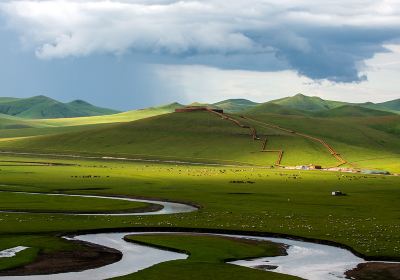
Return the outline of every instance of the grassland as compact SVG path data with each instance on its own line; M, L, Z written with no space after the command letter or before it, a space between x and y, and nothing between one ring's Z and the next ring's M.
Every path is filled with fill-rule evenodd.
M273 280L284 279L299 279L299 278L270 272L266 272L232 265L225 262L229 260L251 258L265 256L277 256L281 255L281 250L278 245L267 242L248 242L236 239L210 236L170 235L134 235L127 237L128 240L142 244L147 244L151 246L157 246L171 250L189 254L189 258L185 260L172 261L160 264L143 271L127 276L115 278L116 279L160 279L160 274L166 279L175 279L179 280L190 279L196 280L206 279L225 280L228 274L232 280L261 279L269 279Z
M3 138L0 142L0 149L4 150L57 153L81 154L83 151L88 154L103 156L132 157L201 162L219 162L226 163L269 166L274 165L277 154L261 153L262 141L268 138L268 149L277 150L284 150L283 165L319 164L326 167L334 166L338 163L320 143L266 126L261 123L241 120L245 124L256 127L260 141L253 141L249 135L249 130L241 128L228 121L206 112L195 113L177 113L160 115L131 122L121 123L89 125L80 129L76 126L58 128L59 132L50 131L51 135L45 135L23 138ZM387 169L393 172L400 172L400 145L399 136L392 132L400 120L399 115L366 118L376 122L363 121L364 118L319 118L304 116L265 114L248 115L262 122L274 124L323 139L337 150L353 167L372 169Z
M399 198L399 177L371 176L335 173L287 171L253 168L231 168L194 166L148 165L128 163L80 161L80 166L9 166L1 167L1 190L79 193L110 195L127 195L196 203L203 207L199 212L158 217L89 217L54 215L16 214L1 214L0 226L2 234L22 234L28 232L41 234L52 232L68 232L87 229L128 227L182 227L239 230L262 232L272 232L335 241L352 247L359 252L372 257L400 258L400 231L398 222L400 214L397 203ZM344 197L331 197L330 192L338 189L348 194ZM89 179L81 177L88 174L99 175L102 177ZM254 182L254 183L230 183L233 181ZM109 174L108 178L102 175Z
M395 133L396 129L400 120L400 115L362 118L338 118L330 119L306 117L307 116L289 116L266 114L249 115L249 116L261 121L274 124L323 139L335 148L342 156L356 167L370 169L387 169L393 172L400 172L400 146L399 135Z
M86 117L66 118L40 119L25 119L2 114L0 114L0 141L9 138L23 137L43 135L62 134L62 133L86 131L96 128L105 127L110 124L117 123L129 122L163 114L171 113L175 108L181 105L174 103L168 105L140 110L136 110L120 113L108 115Z
M43 212L41 211L56 213L90 213L119 212L124 212L133 211L138 208L143 208L147 206L146 203L115 200L96 198L68 197L66 196L48 196L37 194L17 193L1 193L1 200L0 211L14 211Z

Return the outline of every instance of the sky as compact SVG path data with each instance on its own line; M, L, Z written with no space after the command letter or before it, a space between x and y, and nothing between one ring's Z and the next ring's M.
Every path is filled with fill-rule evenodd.
M97 105L123 110L135 109L177 101L182 103L201 102L215 102L230 98L245 98L255 101L262 102L299 93L330 99L354 102L379 102L400 98L398 82L400 75L400 0L329 0L323 1L295 0L179 0L2 0L0 4L0 96L27 97L41 94L63 101L82 99Z

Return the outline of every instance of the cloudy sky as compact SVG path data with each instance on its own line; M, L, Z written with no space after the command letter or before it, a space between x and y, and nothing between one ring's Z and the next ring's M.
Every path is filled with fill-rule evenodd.
M213 102L229 98L246 98L256 101L265 101L298 93L355 102L391 100L400 97L400 0L327 0L322 2L314 0L180 0L31 0L17 1L3 0L0 5L0 96L24 97L42 94L65 101L83 99L99 105L125 110L176 101L186 103L195 101Z

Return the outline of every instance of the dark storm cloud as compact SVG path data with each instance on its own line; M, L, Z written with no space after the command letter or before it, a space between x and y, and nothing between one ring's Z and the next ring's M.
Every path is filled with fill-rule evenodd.
M0 8L7 20L8 27L18 32L25 44L34 47L38 58L47 59L87 56L95 54L111 53L121 56L132 55L142 63L188 64L208 65L225 69L239 69L263 71L294 70L300 74L316 80L325 79L337 82L356 82L367 78L361 74L364 61L377 53L386 51L383 45L400 39L400 4L396 1L327 1L317 6L314 1L239 0L223 1L212 0L196 1L141 1L137 0L111 1L58 1L9 1L1 4Z

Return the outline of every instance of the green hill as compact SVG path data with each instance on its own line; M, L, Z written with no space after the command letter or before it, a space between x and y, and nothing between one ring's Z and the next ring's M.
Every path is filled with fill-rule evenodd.
M57 153L87 153L102 156L132 157L202 162L244 163L268 166L274 164L277 159L277 152L266 153L260 152L264 139L268 139L267 150L284 150L283 165L320 164L324 166L334 166L338 163L321 143L301 136L250 120L245 120L237 116L236 118L245 125L256 127L260 140L252 140L248 129L239 127L230 121L208 112L164 114L131 122L109 124L98 126L83 127L79 130L73 126L74 131L61 131L57 134L15 139L0 139L0 150L35 151ZM320 138L334 147L342 156L356 167L374 169L384 169L400 171L400 138L397 132L400 115L338 118L318 118L307 116L259 113L247 115L257 120Z
M119 113L115 114L96 116L85 117L69 118L45 119L41 120L41 122L51 126L75 126L93 124L113 123L122 122L127 122L137 120L154 116L173 112L177 108L185 107L177 102L156 107L151 107L143 109L133 110ZM35 119L34 122L38 122Z
M240 127L227 120L222 119L214 114L206 112L194 112L190 113L175 113L156 116L131 122L114 124L88 130L50 135L0 141L0 149L65 153L85 153L98 154L104 156L120 156L202 162L214 162L256 164L263 165L273 165L277 158L277 153L260 153L263 141L253 140L248 129ZM258 134L262 139L268 135L272 138L270 142L271 148L278 149L284 149L288 152L283 164L293 164L297 163L308 164L317 161L327 165L336 164L329 154L319 144L275 129L258 127ZM241 120L245 124L255 125Z
M389 101L381 103L378 103L377 105L382 108L385 108L389 110L398 111L400 112L400 99L396 99L396 100Z
M0 114L0 130L5 129L14 129L29 128L33 127L30 123L21 119L7 115L3 114ZM2 133L0 135L3 136Z
M85 116L91 116L117 113L116 110L107 109L94 106L84 101L78 100L68 103L63 103L41 95L29 98L8 99L10 98L3 99L0 103L0 113L23 118L34 118L38 119L49 118L65 118Z
M246 99L230 99L222 101L212 104L222 109L227 112L233 113L237 113L245 111L258 105L259 103L254 102Z
M337 111L332 111L332 116L339 116L341 112L345 115L342 116L352 116L351 111L354 111L355 115L367 115L371 114L374 115L373 111L364 111L361 109L357 111L354 107L358 107L365 108L373 110L390 112L400 114L400 99L379 103L368 102L362 103L351 103L339 101L325 100L319 97L311 96L307 96L302 94L298 94L293 96L270 101L266 103L271 103L276 104L305 112L317 112L322 114L319 115L325 115L329 117L330 113L322 113L327 110L330 110L344 106L350 106L354 109L347 107Z
M284 106L290 108L298 110L307 111L318 111L330 109L341 106L347 103L344 102L325 100L314 96L312 97L301 94L297 94L297 95L280 99L270 101L267 103L272 103Z
M246 110L245 113L250 114L254 114L271 113L275 114L296 115L307 115L308 113L304 111L299 110L289 107L273 103L271 103L267 102L267 103L260 104L251 108L251 109Z
M176 109L184 106L178 103L109 115L72 118L40 119L28 119L0 114L0 148L8 150L41 151L67 153L86 153L110 156L126 156L204 162L236 162L263 165L273 165L276 160L277 153L260 153L263 142L267 138L267 150L284 150L283 165L320 164L324 166L333 166L337 163L330 153L317 141L305 138L290 131L308 134L324 140L331 145L347 160L357 167L376 169L400 170L400 115L364 107L331 101L322 101L318 98L298 95L292 98L286 98L284 103L289 104L294 100L301 100L305 102L292 102L292 107L269 102L253 106L239 114L251 117L262 122L246 120L236 114L236 118L244 125L255 127L260 140L254 141L250 137L248 128L242 128L209 112L177 113L170 114ZM226 105L251 104L245 100L221 102ZM90 106L86 102L75 101L72 106L81 107ZM293 108L295 103L299 107L311 109L316 111L307 111ZM289 130L282 130L272 125L278 125ZM322 105L325 109L317 111Z
M128 122L173 112L177 108L183 107L183 105L176 103L173 103L161 106L129 111L116 114L108 115L84 117L66 118L42 119L27 119L1 114L0 115L0 138L8 138L56 134L74 131L78 131L91 129L91 128L103 126L108 124Z
M17 99L19 98L7 97L0 97L0 103L8 102L13 101L19 100Z
M250 115L258 120L277 125L302 133L321 138L334 147L342 156L356 167L372 169L387 169L391 171L400 172L400 115L357 117L333 118L318 118L306 116L264 114Z
M323 111L320 111L314 114L315 116L324 117L361 117L376 116L380 116L395 115L395 113L391 113L391 112L373 109L358 106L350 105L345 105L331 109Z

